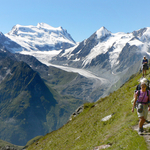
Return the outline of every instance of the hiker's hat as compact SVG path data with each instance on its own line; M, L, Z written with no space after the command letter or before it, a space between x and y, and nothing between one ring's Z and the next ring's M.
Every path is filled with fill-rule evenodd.
M148 79L145 78L141 79L142 80L140 81L142 86L144 84L147 85L147 80Z
M141 82L141 85L147 85L147 83L145 82Z

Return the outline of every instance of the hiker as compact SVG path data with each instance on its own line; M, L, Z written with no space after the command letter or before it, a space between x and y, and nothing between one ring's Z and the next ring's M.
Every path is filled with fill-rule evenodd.
M142 70L143 68L143 77L146 76L146 70L148 70L148 59L147 61L146 56L144 56L143 59L142 63L143 67Z
M135 108L137 102L138 107L137 105L137 112L139 119L139 134L142 134L143 130L143 125L145 122L147 118L148 112L149 110L150 112L150 104L149 106L150 102L149 104L150 96L150 90L147 90L147 79L143 78L145 79L141 80L141 90L136 91L135 95L135 99L133 105L132 112L134 112L134 108ZM138 108L139 106L142 107L142 111L140 112Z

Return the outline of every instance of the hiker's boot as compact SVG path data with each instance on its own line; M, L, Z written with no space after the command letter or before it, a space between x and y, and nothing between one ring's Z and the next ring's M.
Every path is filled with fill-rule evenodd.
M143 127L141 128L139 128L138 134L141 135L142 135L144 130L143 131Z
M150 121L146 120L144 121L149 124L150 122Z

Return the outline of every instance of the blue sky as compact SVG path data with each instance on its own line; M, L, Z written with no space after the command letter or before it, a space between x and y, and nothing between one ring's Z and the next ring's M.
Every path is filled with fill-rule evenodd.
M26 25L32 25L36 26L38 22L39 23L43 22L55 27L63 26L76 42L80 42L89 37L96 31L103 26L113 33L120 32L132 32L139 29L146 27L150 27L150 0L0 0L0 32L4 33L8 33L12 28L15 24Z

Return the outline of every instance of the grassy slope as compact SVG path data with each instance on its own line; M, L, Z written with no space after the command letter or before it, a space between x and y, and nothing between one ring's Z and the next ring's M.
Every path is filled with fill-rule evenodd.
M22 150L23 148L23 146L20 146L14 145L8 142L1 140L0 141L0 149L6 146L10 146L10 147L20 150L18 149Z
M84 106L85 108L83 112L78 116L58 130L50 133L41 138L39 141L29 146L27 150L41 150L39 149L45 150L49 149L54 150L60 149L65 150L92 150L95 146L99 146L105 144L113 144L109 149L113 149L117 150L126 149L132 150L133 149L140 150L144 150L148 149L145 141L143 137L138 135L138 133L131 128L138 123L138 118L136 112L132 113L131 111L132 107L131 102L135 88L142 74L139 74L131 79L118 90L112 93L108 96L99 100L95 103L86 103ZM102 122L101 119L110 114L114 114L111 119L105 122ZM148 74L148 79L150 79L149 76Z

